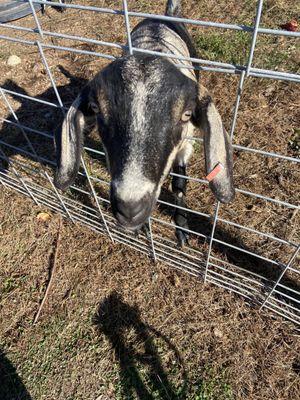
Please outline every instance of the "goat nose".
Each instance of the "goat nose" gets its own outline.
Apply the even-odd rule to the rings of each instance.
[[[121,216],[130,221],[131,220],[135,219],[143,210],[146,204],[142,201],[136,202],[127,202],[120,200],[119,199],[116,203],[116,210]]]
[[[149,195],[144,196],[144,197],[138,201],[133,201],[129,200],[125,201],[115,196],[112,196],[111,199],[112,210],[114,215],[120,224],[124,227],[132,230],[136,230],[140,228],[146,221],[149,217],[152,209],[152,199],[149,193]]]

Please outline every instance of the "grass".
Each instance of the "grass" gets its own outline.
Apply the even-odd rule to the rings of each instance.
[[[222,371],[221,376],[212,368],[206,368],[206,373],[211,377],[199,382],[199,385],[194,396],[194,400],[233,400],[234,398],[232,388],[227,382],[226,375],[226,370]]]
[[[153,400],[158,400],[166,398],[182,400],[186,399],[193,400],[234,400],[233,393],[231,386],[227,382],[225,376],[225,371],[220,375],[215,371],[210,368],[204,368],[203,374],[208,375],[204,380],[204,378],[193,383],[185,384],[176,388],[172,388],[172,394],[163,384],[158,389],[153,383],[146,370],[139,368],[137,373],[134,371],[129,371],[128,376],[121,378],[117,385],[116,394],[116,400],[133,400],[136,398],[132,390],[133,387],[137,387],[140,382],[145,382],[145,387]],[[169,377],[173,375],[170,373]],[[141,398],[147,398],[145,396]]]
[[[32,323],[44,292],[49,273],[49,265],[58,227],[57,215],[51,214],[50,222],[42,223],[36,219],[37,213],[44,210],[16,193],[1,187],[0,200],[0,385],[0,400],[12,400],[12,396],[28,400],[125,400],[138,398],[139,390],[147,398],[158,400],[243,400],[296,399],[300,390],[299,367],[300,344],[292,326],[281,319],[248,307],[242,299],[216,287],[205,285],[160,263],[154,265],[144,256],[118,244],[113,245],[105,238],[85,228],[64,221],[57,276],[39,323],[35,327]],[[296,100],[299,91],[295,84],[248,78],[245,84],[234,137],[235,143],[294,156],[299,154],[299,125]],[[298,202],[299,171],[293,164],[243,153],[235,153],[235,179],[238,187],[294,203]],[[237,194],[234,204],[220,209],[220,217],[291,240],[299,240],[299,213]],[[3,62],[12,53],[22,55],[22,65],[12,70],[4,63],[0,83],[12,82],[30,94],[56,102],[48,78],[44,73],[39,54],[31,47],[5,44],[1,50]],[[123,20],[116,24],[111,16],[103,15],[99,24],[98,15],[71,10],[62,15],[48,10],[42,21],[44,29],[91,37],[90,27],[94,26],[99,39],[124,43],[126,39]],[[107,62],[101,59],[55,52],[44,50],[64,101],[69,105],[85,82]],[[202,58],[240,64],[247,62],[251,34],[189,27]],[[184,1],[184,13],[191,17],[230,23],[252,24],[256,1],[234,2],[204,2]],[[297,72],[295,40],[264,36],[259,38],[254,58],[254,66]],[[230,125],[239,77],[202,73],[202,80],[213,94],[227,129]],[[257,236],[231,229],[222,230],[218,223],[216,235],[223,239],[285,262],[289,255],[289,249],[273,245]],[[19,102],[15,106],[25,125],[51,132],[60,122],[60,116],[49,108],[49,115],[39,106]],[[271,3],[265,2],[263,26],[275,28],[295,16],[294,2],[277,0]],[[215,203],[208,191],[194,182],[189,182],[188,206],[212,215]],[[236,253],[213,248],[215,256],[263,274],[265,267]],[[195,155],[189,168],[189,175],[203,177],[202,144],[195,142]],[[161,0],[154,3],[129,1],[130,8],[147,12],[163,12],[165,3]],[[4,125],[0,137],[19,143],[19,133]],[[103,177],[104,171],[99,158],[90,160],[86,163],[93,173]],[[92,5],[119,8],[120,1],[88,1]],[[207,224],[193,217],[190,222],[196,231],[205,230]],[[34,143],[44,156],[50,152],[48,144],[42,148],[37,138]],[[198,249],[207,251],[204,245],[191,236],[191,243]],[[33,20],[26,18],[16,23],[30,27]],[[162,231],[173,241],[174,231]],[[24,161],[35,167],[37,162],[23,157]],[[7,110],[0,104],[1,114],[7,116]],[[62,65],[69,74],[63,74],[57,65]],[[71,46],[70,42],[58,41],[63,45]],[[89,147],[99,146],[90,140]],[[169,215],[159,215],[169,221]],[[10,154],[19,160],[21,155]],[[76,42],[77,48],[85,48]]]
[[[241,32],[218,32],[214,33],[195,33],[194,38],[200,57],[208,60],[229,63],[239,66],[246,65],[248,61],[252,37],[249,33]],[[299,73],[299,61],[297,43],[295,39],[291,38],[275,38],[268,36],[258,38],[254,55],[253,66],[260,68],[272,70],[282,70],[293,73]]]
[[[247,62],[251,41],[251,37],[249,34],[242,32],[217,32],[219,33],[203,34],[197,33],[194,38],[196,46],[197,46],[200,58],[234,64],[237,65],[243,65]]]
[[[113,383],[114,400],[132,400],[136,398],[136,393],[143,393],[146,398],[156,400],[169,398],[180,400],[186,399],[195,400],[232,399],[230,386],[226,381],[227,377],[224,371],[220,374],[212,368],[200,368],[194,379],[182,373],[182,366],[177,354],[170,354],[170,345],[168,340],[156,334],[148,334],[148,327],[143,325],[135,311],[129,307],[127,314],[123,314],[123,318],[127,318],[123,326],[129,325],[127,332],[123,331],[122,324],[119,322],[123,337],[119,336],[118,343],[114,343],[115,356],[120,362],[119,369],[116,365],[102,376],[103,387],[107,388]],[[98,326],[89,315],[83,318],[80,325],[76,323],[65,324],[65,319],[58,315],[34,329],[30,328],[31,334],[28,338],[26,346],[27,350],[25,359],[15,352],[0,367],[4,369],[4,377],[9,365],[21,365],[19,372],[25,381],[30,380],[30,386],[35,394],[35,398],[42,398],[48,386],[49,380],[55,381],[57,372],[64,371],[64,379],[73,374],[68,372],[69,365],[84,356],[84,362],[95,363],[103,357],[103,351],[99,345],[99,336],[95,335],[92,326]],[[27,391],[15,371],[13,382],[4,380],[0,391],[2,400],[9,399],[13,384],[16,388],[20,397]],[[108,338],[110,337],[109,329],[113,329],[112,333],[118,337],[119,327],[107,320],[108,327],[102,329]],[[167,353],[170,365],[165,370],[162,366],[162,361]],[[17,329],[21,339],[27,333],[22,329]],[[7,347],[7,343],[1,341],[0,347]],[[199,373],[206,377],[199,381]],[[128,307],[123,301],[121,307]],[[105,350],[105,337],[102,345]],[[17,282],[13,288],[17,291]],[[136,327],[130,330],[130,325]],[[20,385],[15,385],[18,380]],[[4,293],[5,297],[9,293]]]
[[[292,38],[272,37],[266,35],[258,38],[254,59],[254,66],[265,69],[276,70],[281,70],[287,72],[295,73],[299,73],[300,64],[299,61],[299,46],[296,39]]]

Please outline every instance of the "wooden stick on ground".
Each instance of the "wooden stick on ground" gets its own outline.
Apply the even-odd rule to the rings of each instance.
[[[52,265],[52,269],[50,265],[50,276],[44,296],[38,310],[33,322],[33,324],[36,324],[39,318],[52,286],[54,276],[57,269],[57,257],[60,244],[61,234],[62,221],[62,217],[60,214],[59,219],[59,224],[55,249]]]

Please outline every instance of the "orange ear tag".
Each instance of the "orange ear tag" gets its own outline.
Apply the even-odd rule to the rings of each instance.
[[[218,163],[214,169],[207,175],[205,179],[210,182],[211,181],[223,170],[224,170],[224,166],[220,163]]]

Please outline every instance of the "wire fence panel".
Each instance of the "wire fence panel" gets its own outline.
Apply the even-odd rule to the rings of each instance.
[[[27,79],[32,79],[31,68],[24,66],[23,85],[32,87],[32,93],[25,90],[20,83],[16,83],[13,76],[3,82],[0,89],[1,108],[0,155],[0,184],[31,198],[38,205],[43,205],[73,221],[80,223],[101,234],[107,235],[113,242],[118,242],[194,276],[238,294],[257,305],[300,325],[300,297],[299,238],[297,193],[293,198],[288,196],[289,185],[299,189],[299,155],[292,153],[283,154],[270,139],[270,147],[240,141],[237,134],[240,111],[243,106],[243,94],[248,81],[259,79],[270,84],[279,81],[290,85],[300,83],[300,75],[291,71],[281,71],[276,68],[257,68],[254,63],[258,40],[262,36],[299,39],[300,33],[261,27],[264,2],[258,0],[253,25],[230,24],[185,18],[176,18],[158,14],[132,11],[128,0],[121,0],[117,9],[94,6],[88,1],[83,4],[28,0],[32,14],[22,20],[0,24],[0,40],[3,45],[17,53],[28,54],[34,59],[33,71],[37,77],[29,84]],[[189,68],[185,61],[192,61],[201,75],[229,76],[236,89],[235,98],[225,119],[233,144],[236,160],[242,167],[236,171],[237,191],[236,200],[229,206],[213,201],[208,189],[208,183],[203,177],[202,139],[192,138],[197,159],[184,177],[171,171],[170,175],[187,179],[190,187],[187,194],[189,207],[178,207],[168,189],[169,180],[165,184],[156,209],[149,221],[149,233],[137,235],[121,228],[115,221],[110,211],[109,188],[110,182],[106,167],[105,154],[98,139],[93,136],[86,138],[80,171],[75,182],[67,192],[58,192],[53,183],[53,171],[56,165],[53,142],[54,132],[60,124],[68,108],[88,79],[79,75],[87,60],[96,71],[121,55],[124,50],[133,55],[142,53],[177,59],[177,68]],[[186,23],[190,29],[213,29],[248,35],[246,61],[243,65],[214,59],[181,57],[170,54],[136,48],[131,42],[131,28],[143,18]],[[272,189],[258,185],[244,185],[246,165],[253,162],[253,176],[267,175],[274,164],[279,172],[290,173],[289,181],[273,183]],[[184,230],[190,234],[190,245],[179,249],[174,232],[176,227],[172,217],[176,209],[183,209],[189,213],[189,228]],[[81,12],[96,15],[100,30],[92,37],[97,27],[93,26],[90,33],[80,33],[85,21]],[[44,15],[35,7],[38,3],[44,8],[56,6],[66,11],[49,19],[49,11]],[[60,31],[63,26],[70,27],[68,12],[73,12],[72,22],[77,28],[66,32]],[[110,25],[115,32],[123,28],[122,41],[110,34]],[[78,72],[75,78],[63,65],[69,65]],[[91,79],[94,71],[84,71]],[[277,229],[278,225],[286,228]]]

